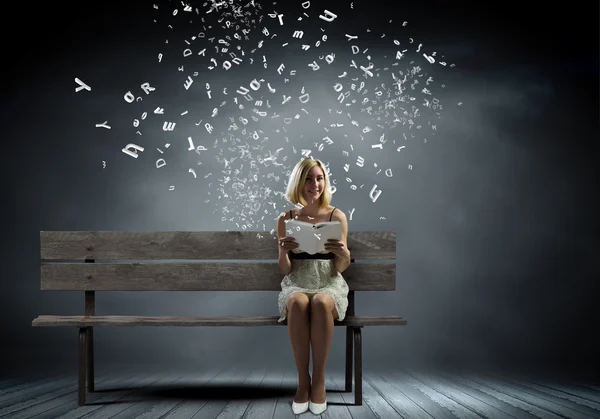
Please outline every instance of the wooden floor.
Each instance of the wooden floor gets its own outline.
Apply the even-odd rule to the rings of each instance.
[[[87,394],[87,406],[77,407],[77,377],[75,373],[43,379],[0,379],[0,418],[116,418],[120,419],[149,418],[292,418],[291,402],[296,390],[296,374],[259,370],[250,372],[237,368],[217,373],[194,374],[190,372],[180,374],[128,372],[122,369],[117,372],[104,373],[98,368],[96,379],[96,392]],[[581,419],[600,418],[600,384],[576,381],[562,381],[543,379],[519,379],[504,376],[440,372],[433,373],[391,372],[384,375],[365,372],[362,406],[354,406],[354,394],[341,391],[344,387],[343,374],[328,376],[326,383],[328,408],[321,418],[381,419],[402,418],[438,418],[442,419],[501,418]],[[308,418],[316,416],[309,411],[299,416]]]

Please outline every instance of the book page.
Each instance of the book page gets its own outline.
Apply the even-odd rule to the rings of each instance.
[[[333,222],[320,223],[315,227],[317,227],[314,232],[319,238],[315,237],[316,241],[315,246],[315,253],[325,251],[324,245],[329,239],[342,240],[342,224],[338,221],[331,221]]]
[[[342,227],[340,221],[325,222],[314,225],[305,222],[294,220],[290,220],[286,226],[286,235],[295,238],[299,245],[299,250],[303,251],[309,254],[314,254],[320,252],[325,252],[324,244],[329,239],[341,240],[342,234]]]
[[[314,229],[312,225],[307,225],[310,223],[301,222],[294,220],[292,220],[287,222],[286,229],[286,236],[294,237],[296,241],[299,245],[299,250],[312,254],[315,252],[316,238],[314,235]]]

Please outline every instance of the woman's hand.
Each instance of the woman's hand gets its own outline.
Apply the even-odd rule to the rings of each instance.
[[[292,249],[295,249],[299,247],[299,245],[296,241],[294,237],[290,237],[286,236],[286,237],[279,239],[279,244],[286,252]]]
[[[324,243],[325,250],[334,254],[339,257],[345,257],[350,258],[350,252],[346,247],[343,241],[333,239],[329,239]]]

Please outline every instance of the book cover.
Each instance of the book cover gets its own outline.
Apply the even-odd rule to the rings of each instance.
[[[309,254],[313,254],[326,251],[324,245],[329,239],[342,240],[342,224],[338,221],[330,221],[313,224],[307,222],[296,220],[289,220],[286,226],[287,236],[294,237],[296,241],[299,245],[299,249]]]

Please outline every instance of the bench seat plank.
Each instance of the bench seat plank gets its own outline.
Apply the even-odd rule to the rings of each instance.
[[[69,316],[41,315],[33,320],[32,327],[47,327],[70,326],[82,327],[91,326],[215,326],[239,326],[243,327],[262,326],[287,325],[286,321],[278,323],[278,316],[249,317],[241,316],[215,317],[180,316],[125,316],[121,315],[103,316]],[[406,325],[407,321],[397,316],[348,316],[341,322],[333,322],[337,326],[389,326]]]

